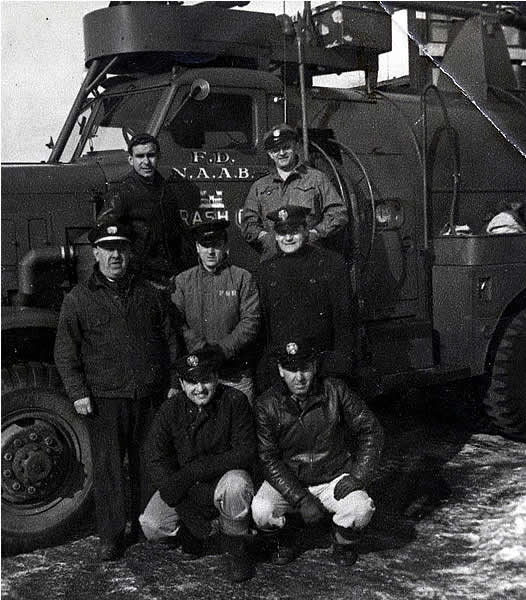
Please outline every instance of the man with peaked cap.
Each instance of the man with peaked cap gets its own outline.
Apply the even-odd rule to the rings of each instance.
[[[219,383],[218,376],[222,355],[209,348],[195,352],[177,361],[176,366],[182,388],[162,405],[156,417],[148,439],[147,458],[150,472],[158,491],[154,494],[140,519],[145,536],[152,541],[170,541],[174,545],[181,544],[183,552],[198,556],[205,554],[214,530],[214,518],[218,517],[222,549],[226,556],[228,578],[232,581],[243,581],[253,576],[253,568],[246,553],[245,538],[248,533],[253,486],[249,473],[255,458],[255,433],[252,413],[244,395],[236,389]]]
[[[283,565],[294,559],[297,553],[294,542],[295,532],[286,513],[299,513],[305,524],[310,525],[323,520],[326,515],[332,515],[333,558],[337,564],[350,566],[358,559],[357,546],[361,533],[371,519],[375,509],[373,502],[366,491],[379,463],[383,442],[383,431],[376,418],[357,394],[342,379],[319,376],[318,354],[310,341],[290,338],[288,342],[281,343],[275,350],[279,371],[279,380],[256,400],[256,421],[259,455],[265,480],[252,501],[252,516],[258,528],[263,532],[277,535],[277,545],[273,557],[274,564]]]
[[[143,462],[142,446],[155,410],[162,403],[171,384],[177,381],[174,371],[170,381],[170,362],[177,357],[177,339],[171,319],[169,302],[149,283],[128,273],[131,241],[131,233],[127,227],[117,222],[109,222],[91,229],[88,237],[93,246],[95,261],[94,271],[87,282],[76,285],[64,299],[60,315],[55,346],[55,362],[67,392],[77,413],[83,417],[90,435],[93,469],[93,484],[101,560],[112,560],[120,557],[125,549],[126,508],[128,504],[123,459],[128,456],[131,489],[132,538],[139,534],[138,516],[152,492],[148,484]]]
[[[166,289],[170,288],[170,277],[195,263],[191,241],[179,212],[183,198],[186,205],[193,196],[196,203],[200,202],[198,189],[186,182],[172,177],[166,181],[158,170],[161,155],[159,141],[148,133],[141,133],[132,137],[128,145],[128,159],[131,169],[121,181],[113,185],[105,196],[104,205],[96,221],[102,225],[109,221],[118,220],[129,225],[133,232],[132,253],[129,272],[139,273],[159,287]]]
[[[233,386],[245,393],[251,404],[254,395],[253,364],[254,344],[260,328],[260,314],[259,295],[253,276],[246,270],[231,264],[228,258],[228,244],[227,229],[230,223],[225,220],[211,220],[194,226],[191,231],[194,238],[199,261],[198,265],[178,275],[175,281],[175,288],[172,299],[183,320],[183,333],[188,353],[209,345],[213,346],[225,359],[220,374],[220,382]]]
[[[342,232],[348,221],[347,210],[341,198],[327,176],[323,172],[309,166],[300,160],[298,137],[297,132],[287,124],[282,123],[271,128],[264,136],[264,147],[274,166],[273,171],[256,181],[249,191],[242,214],[241,227],[244,238],[261,256],[262,261],[277,253],[269,214],[280,206],[292,204],[307,207],[307,229],[310,242],[324,242]]]
[[[275,373],[272,359],[269,355],[269,349],[294,337],[311,338],[318,351],[333,350],[347,357],[352,363],[355,343],[356,313],[355,299],[351,289],[349,273],[343,258],[338,254],[310,244],[307,220],[309,212],[305,206],[282,205],[268,214],[268,220],[274,224],[274,235],[278,249],[277,255],[260,264],[258,275],[259,290],[266,337],[266,352],[259,367],[259,385],[262,390],[269,384],[269,380]]]

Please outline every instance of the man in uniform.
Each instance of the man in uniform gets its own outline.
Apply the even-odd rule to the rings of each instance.
[[[255,182],[249,191],[242,214],[241,227],[245,239],[261,256],[262,261],[277,253],[271,223],[267,215],[283,205],[292,204],[308,208],[307,221],[307,229],[310,242],[324,242],[343,230],[348,222],[347,210],[333,185],[324,173],[300,161],[298,138],[296,131],[287,124],[281,124],[274,127],[264,135],[264,146],[275,167],[273,171]]]
[[[351,289],[349,273],[343,258],[338,254],[310,244],[307,220],[310,211],[305,206],[285,205],[268,214],[267,218],[274,223],[274,234],[278,249],[278,254],[260,265],[258,276],[261,304],[267,340],[267,349],[260,367],[260,387],[265,388],[275,371],[268,350],[294,337],[311,338],[318,351],[333,350],[346,357],[352,364],[355,342],[356,314],[355,300]]]
[[[128,160],[132,169],[115,188],[107,194],[103,208],[97,219],[98,224],[104,224],[109,221],[117,220],[130,226],[133,232],[132,257],[130,268],[132,272],[142,272],[144,277],[161,287],[168,287],[170,277],[195,263],[191,241],[184,225],[181,220],[179,211],[181,200],[189,201],[192,194],[198,193],[191,190],[187,183],[173,178],[168,181],[164,179],[157,169],[161,157],[159,141],[154,137],[145,133],[134,136],[130,141],[128,148]]]
[[[220,382],[235,387],[244,393],[252,404],[254,390],[251,354],[254,354],[254,343],[258,334],[261,322],[258,290],[253,277],[249,272],[230,263],[228,259],[228,246],[227,229],[229,222],[225,220],[214,220],[195,225],[192,229],[200,264],[180,274],[175,279],[175,291],[171,297],[183,320],[183,332],[188,353],[209,345],[213,346],[225,359],[220,375]]]
[[[328,514],[332,515],[333,557],[337,564],[349,566],[357,560],[357,545],[361,532],[371,519],[375,509],[373,502],[365,491],[379,463],[383,442],[383,432],[376,418],[357,394],[341,379],[319,376],[316,354],[310,343],[299,340],[280,345],[277,349],[277,358],[281,380],[259,397],[256,403],[256,419],[259,456],[265,479],[252,502],[252,513],[255,524],[264,532],[277,532],[278,542],[273,558],[274,564],[285,564],[294,559],[297,553],[294,542],[295,532],[285,514],[298,512],[307,525],[319,522]]]
[[[156,407],[160,405],[172,383],[169,379],[170,360],[176,360],[177,342],[170,318],[169,304],[151,284],[128,273],[131,241],[129,229],[115,222],[94,228],[89,234],[96,262],[93,273],[87,282],[79,284],[65,297],[60,315],[55,347],[55,361],[66,390],[78,414],[83,416],[90,435],[93,467],[93,483],[98,532],[101,542],[99,554],[100,560],[112,560],[120,557],[125,550],[126,506],[126,485],[123,461],[126,451],[128,456],[132,497],[131,508],[133,538],[140,532],[138,517],[153,490],[148,485],[143,463],[142,445]]]
[[[219,384],[218,371],[221,356],[209,349],[198,351],[179,360],[176,365],[182,390],[165,402],[157,414],[149,438],[147,452],[149,468],[158,491],[154,494],[141,517],[141,524],[146,537],[153,541],[170,541],[174,544],[181,543],[184,552],[200,557],[206,553],[207,545],[214,531],[214,517],[219,517],[222,547],[227,559],[228,578],[232,581],[243,581],[253,576],[253,568],[247,556],[244,537],[248,534],[253,486],[249,473],[255,458],[255,435],[253,418],[250,407],[242,393],[231,387]]]

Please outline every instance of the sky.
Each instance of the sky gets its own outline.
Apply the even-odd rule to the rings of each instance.
[[[5,162],[31,162],[46,161],[50,151],[45,145],[52,135],[55,141],[85,75],[82,18],[86,13],[108,6],[109,1],[40,1],[0,0],[1,47],[1,159]],[[389,57],[381,56],[381,67],[390,78],[398,75],[406,57],[405,34],[402,28],[395,26],[393,32],[393,46],[396,50]],[[303,1],[262,0],[251,2],[246,8],[250,10],[280,14],[284,12],[291,15],[303,10]],[[326,2],[312,2],[313,7]],[[196,4],[197,0],[184,3]]]

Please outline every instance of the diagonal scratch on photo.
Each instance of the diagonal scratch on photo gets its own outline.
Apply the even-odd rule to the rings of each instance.
[[[6,600],[170,599],[287,600],[520,600],[526,591],[526,2],[404,1],[47,1],[11,0],[1,4],[2,419],[1,590]]]

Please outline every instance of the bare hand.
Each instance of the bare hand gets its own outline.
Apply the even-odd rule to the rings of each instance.
[[[176,388],[170,387],[167,393],[167,398],[170,398],[176,395],[178,391]]]
[[[79,415],[87,416],[93,413],[93,408],[92,403],[90,397],[85,397],[80,399],[79,399],[74,402],[74,407],[76,411]]]

